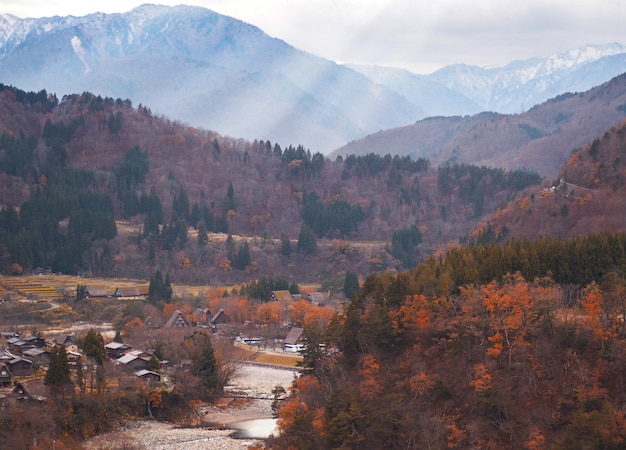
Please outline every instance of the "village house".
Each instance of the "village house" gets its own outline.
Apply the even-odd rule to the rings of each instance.
[[[33,380],[20,382],[16,382],[11,395],[16,399],[22,401],[29,401],[44,402],[47,400],[48,392],[48,388],[43,383],[43,379]]]
[[[184,316],[181,311],[175,310],[172,314],[168,320],[165,325],[166,328],[187,328],[191,327],[191,325]]]
[[[23,354],[27,350],[34,348],[41,348],[45,347],[45,340],[38,336],[30,336],[23,338],[18,337],[20,336],[15,336],[6,340],[9,350],[15,354]]]
[[[0,337],[1,337],[6,340],[12,338],[18,337],[19,339],[19,333],[15,331],[1,331],[0,333]]]
[[[153,317],[149,316],[145,318],[144,325],[147,328],[155,328],[153,329],[159,328],[159,326],[163,323],[162,319],[155,320]]]
[[[134,299],[142,299],[143,297],[140,292],[137,286],[133,285],[134,286],[122,286],[115,289],[114,296],[123,299],[133,300]]]
[[[157,383],[161,382],[161,377],[158,373],[145,369],[137,371],[133,374],[147,384]]]
[[[76,352],[69,350],[70,351],[66,351],[68,362],[70,366],[70,367],[75,368],[80,358],[82,360],[83,356],[80,352]]]
[[[0,364],[0,388],[7,388],[11,386],[12,384],[12,375],[9,369],[6,364],[3,362],[1,363]]]
[[[26,377],[32,375],[33,367],[33,362],[30,360],[19,356],[15,356],[14,358],[6,362],[7,366],[14,377]]]
[[[115,360],[121,357],[126,353],[132,350],[132,347],[124,343],[117,342],[113,341],[105,345],[105,350],[107,355],[110,359]]]
[[[50,362],[50,353],[43,349],[39,348],[33,348],[27,350],[23,352],[23,356],[27,358],[32,361],[35,367],[47,367]]]
[[[6,340],[7,346],[8,344],[8,349],[12,352],[17,353],[20,351],[20,347],[26,343],[18,336],[14,336]]]
[[[283,342],[283,350],[286,352],[298,352],[303,351],[305,347],[304,343],[302,339],[303,332],[303,328],[297,327],[292,327],[289,331]]]
[[[321,292],[313,292],[306,295],[305,299],[314,305],[319,306],[323,305],[327,302],[325,294]]]
[[[87,285],[86,288],[86,292],[87,298],[93,299],[94,298],[105,298],[109,297],[108,290],[107,292],[106,286],[94,285]]]
[[[36,348],[43,348],[47,345],[45,339],[39,336],[31,336],[24,337],[22,340],[28,344],[31,345]]]
[[[74,341],[74,338],[70,335],[68,335],[63,338],[54,341],[57,345],[61,345],[65,347],[66,352],[71,351],[76,353],[79,352],[79,348],[78,344]]]
[[[132,350],[125,354],[121,357],[115,360],[115,362],[124,366],[132,369],[136,371],[147,369],[148,363],[153,356],[141,350]]]
[[[289,311],[289,307],[294,301],[294,296],[287,290],[277,290],[271,292],[271,300],[280,303],[283,314],[283,319],[285,323],[290,323],[291,317]]]

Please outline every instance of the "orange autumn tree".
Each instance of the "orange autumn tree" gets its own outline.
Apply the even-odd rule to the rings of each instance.
[[[277,424],[280,434],[278,438],[280,442],[280,448],[296,449],[305,448],[324,448],[319,438],[324,434],[323,424],[324,414],[324,393],[317,377],[305,375],[294,381],[290,389],[292,394],[279,411],[278,415]],[[273,448],[273,438],[269,437],[266,448]]]
[[[494,281],[482,287],[484,306],[488,314],[491,328],[493,335],[488,338],[494,345],[486,352],[493,357],[499,357],[505,347],[508,353],[508,364],[511,368],[513,351],[514,347],[523,343],[526,323],[534,307],[534,301],[527,283],[518,272],[517,274],[506,277],[501,287]]]
[[[131,332],[133,329],[141,327],[145,324],[144,323],[141,318],[137,317],[135,317],[125,324],[121,333],[124,336],[128,336]]]
[[[278,301],[269,302],[260,304],[257,309],[257,319],[262,325],[269,326],[280,326],[283,321],[283,313],[282,306]]]
[[[581,305],[585,315],[584,319],[591,331],[594,338],[600,342],[601,349],[604,350],[608,341],[614,337],[616,337],[616,333],[612,330],[609,323],[605,320],[604,301],[603,295],[598,285],[593,281],[585,290]]]
[[[301,300],[295,301],[288,305],[288,309],[292,320],[296,326],[302,327],[304,324],[305,317],[307,313],[312,306],[312,304],[306,300],[302,299]]]
[[[416,294],[407,298],[403,306],[400,307],[399,313],[398,317],[401,323],[405,328],[414,330],[420,334],[428,333],[432,329],[433,323],[432,310],[429,302],[425,295],[421,294]]]
[[[311,305],[311,306],[307,311],[304,317],[304,327],[316,326],[322,330],[326,329],[331,320],[336,312],[333,308],[326,306]]]
[[[359,384],[359,393],[361,397],[367,400],[370,400],[379,395],[383,391],[382,380],[381,365],[373,355],[367,354],[361,358],[361,366],[359,373],[361,380]]]

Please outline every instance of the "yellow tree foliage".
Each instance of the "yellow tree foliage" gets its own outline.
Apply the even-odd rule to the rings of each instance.
[[[184,254],[180,257],[179,262],[179,264],[182,269],[189,269],[193,268],[193,264],[191,262],[190,258],[186,256]]]
[[[17,263],[13,263],[11,266],[11,275],[21,275],[23,270],[23,269],[21,265]]]

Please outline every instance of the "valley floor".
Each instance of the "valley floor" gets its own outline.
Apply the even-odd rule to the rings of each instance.
[[[145,449],[158,450],[203,450],[207,449],[228,450],[246,449],[256,441],[252,439],[239,439],[232,436],[237,432],[241,422],[257,419],[268,419],[272,417],[271,400],[256,400],[202,406],[198,411],[203,422],[212,426],[200,427],[179,427],[173,424],[155,421],[137,421],[129,422],[119,430],[92,438],[82,446],[87,450],[141,450]],[[292,369],[241,363],[236,376],[227,388],[227,392],[241,394],[251,397],[260,397],[269,398],[274,387],[281,384],[286,391],[298,373]]]

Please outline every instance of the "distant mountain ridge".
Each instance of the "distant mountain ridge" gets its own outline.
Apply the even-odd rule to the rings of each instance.
[[[548,58],[517,61],[500,68],[483,68],[460,64],[446,67],[430,75],[418,75],[399,69],[341,65],[298,50],[278,39],[272,38],[255,26],[201,7],[143,5],[127,13],[24,19],[5,14],[0,16],[0,82],[28,90],[46,90],[61,95],[86,91],[140,103],[169,118],[238,138],[271,140],[282,145],[299,144],[326,154],[353,140],[381,131],[407,125],[431,116],[461,116],[485,111],[515,113],[563,93],[588,90],[626,71],[626,48],[618,43],[574,49]]]
[[[427,116],[448,116],[473,114],[484,111],[491,111],[505,114],[520,113],[542,102],[565,92],[579,92],[588,90],[626,71],[626,47],[618,42],[605,45],[589,45],[559,53],[545,58],[533,58],[522,61],[515,61],[501,67],[487,68],[464,64],[458,64],[447,66],[429,75],[418,75],[402,69],[357,65],[347,65],[377,83],[395,91],[420,106]]]
[[[415,158],[426,157],[434,164],[461,163],[499,167],[507,169],[530,169],[544,176],[553,177],[573,150],[590,142],[621,122],[626,116],[626,73],[586,92],[561,94],[521,114],[509,115],[485,113],[460,117],[443,117],[423,119],[412,125],[382,131],[352,142],[334,151],[330,158],[352,154],[357,155],[384,152]]]
[[[140,103],[167,117],[236,137],[251,139],[270,139],[282,144],[303,143],[313,150],[327,152],[347,141],[378,130],[414,121],[416,109],[396,93],[376,85],[358,73],[329,61],[297,50],[279,39],[271,38],[256,27],[203,8],[187,6],[171,7],[144,5],[124,14],[93,14],[82,17],[57,17],[37,19],[20,19],[4,15],[0,20],[0,82],[29,90],[45,89],[60,95],[86,91]]]

